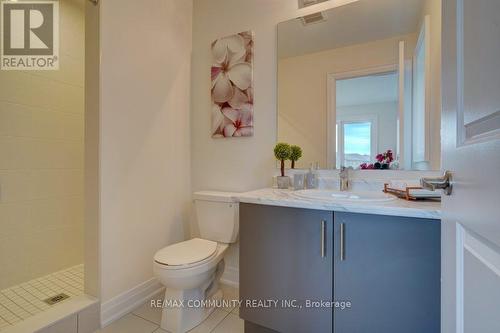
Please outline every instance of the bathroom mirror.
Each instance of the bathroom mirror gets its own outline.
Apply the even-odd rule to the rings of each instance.
[[[322,169],[344,166],[356,169],[377,167],[377,155],[392,150],[394,161],[384,166],[394,169],[419,170],[436,170],[440,168],[441,60],[441,0],[360,0],[352,3],[283,22],[278,25],[278,122],[277,141],[302,146],[303,156],[295,165],[299,168],[307,168],[312,162],[318,162]]]

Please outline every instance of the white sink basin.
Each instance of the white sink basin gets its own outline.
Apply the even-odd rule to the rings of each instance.
[[[347,192],[328,190],[301,190],[294,192],[294,196],[295,195],[302,198],[311,199],[333,201],[366,202],[383,202],[392,201],[396,199],[394,196],[387,194],[379,192]]]

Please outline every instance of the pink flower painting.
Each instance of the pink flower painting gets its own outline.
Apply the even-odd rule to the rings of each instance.
[[[212,137],[216,138],[229,137],[241,137],[253,135],[253,32],[247,31],[215,40],[211,45],[212,56],[211,79],[212,83],[211,88],[212,110]]]

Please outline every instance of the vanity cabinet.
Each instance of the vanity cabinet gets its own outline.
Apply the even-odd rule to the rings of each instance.
[[[247,321],[268,328],[265,332],[273,331],[291,333],[318,332],[332,332],[333,312],[331,308],[316,309],[306,309],[302,303],[290,304],[283,308],[281,301],[292,300],[331,300],[333,293],[333,212],[248,204],[240,204],[240,299],[244,302],[240,310],[240,316]],[[245,307],[245,300],[256,301],[279,300],[278,304],[255,304],[260,307]]]
[[[440,329],[440,224],[438,220],[336,212],[241,203],[240,208],[240,298],[243,302],[239,316],[245,319],[245,333],[268,333],[272,332],[291,333],[315,332],[358,333],[372,332],[397,333],[438,333]],[[341,301],[350,302],[350,306],[343,309],[332,307],[306,307],[306,301]],[[296,307],[289,303],[283,308],[281,301],[297,300]],[[248,305],[247,301],[260,302]],[[277,306],[270,302],[278,300]]]
[[[414,333],[440,333],[440,224],[439,220],[334,212],[334,295],[335,300],[344,300],[352,302],[352,308],[343,310],[337,309],[334,312],[334,332],[347,333],[355,332]]]

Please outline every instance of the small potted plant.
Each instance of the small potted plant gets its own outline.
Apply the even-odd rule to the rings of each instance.
[[[299,160],[302,156],[302,148],[296,145],[292,145],[290,146],[291,152],[289,159],[291,162],[291,169],[295,169],[295,162]]]
[[[290,184],[290,178],[285,175],[285,161],[289,159],[291,154],[291,148],[289,144],[283,143],[277,143],[274,149],[275,158],[281,162],[281,166],[280,168],[281,172],[281,176],[277,176],[277,184],[279,189],[287,189]]]

